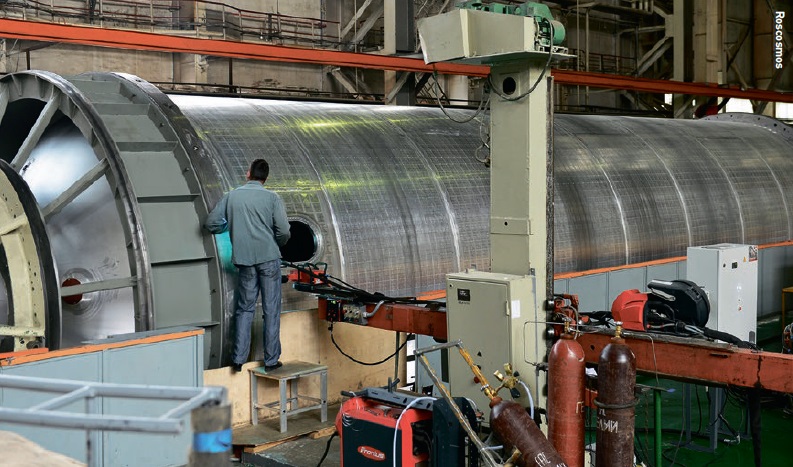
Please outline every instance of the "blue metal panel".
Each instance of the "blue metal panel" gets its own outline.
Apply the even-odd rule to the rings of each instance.
[[[569,279],[569,287],[570,293],[574,293],[579,295],[580,311],[598,311],[610,309],[610,303],[608,300],[608,274],[601,273],[591,275],[573,278]]]
[[[155,343],[134,345],[72,356],[52,358],[46,360],[0,368],[2,374],[93,382],[197,387],[203,385],[204,348],[202,335]],[[155,467],[187,464],[192,438],[188,417],[185,433],[173,436],[130,433],[105,433],[97,452],[107,466],[130,466]],[[83,462],[87,461],[86,431],[6,424],[0,424],[0,430],[13,431],[48,449],[68,456]],[[118,415],[159,415],[165,412],[162,407],[174,407],[176,403],[145,400],[105,399],[101,405],[103,413]],[[0,400],[5,407],[28,408],[42,401],[53,398],[50,394],[0,388]],[[79,402],[66,407],[71,411],[85,413],[85,403]],[[95,343],[114,342],[141,337],[141,335],[128,335]],[[147,334],[162,334],[170,331],[155,331]]]
[[[554,293],[560,294],[564,294],[568,293],[569,287],[569,280],[567,279],[563,279],[559,280],[555,280],[554,283]]]
[[[612,271],[609,273],[607,309],[610,309],[613,301],[620,293],[626,290],[635,289],[642,291],[646,290],[646,285],[648,281],[646,279],[646,268],[643,267]]]
[[[8,375],[40,377],[93,382],[101,381],[102,369],[101,371],[102,352],[97,352],[6,367],[0,367],[0,373]],[[0,423],[0,429],[15,432],[51,451],[57,452],[83,462],[87,462],[87,437],[84,431]],[[7,389],[1,389],[3,406],[13,408],[26,408],[54,397],[52,393],[36,392]],[[62,410],[85,413],[85,404],[81,402],[68,405]]]
[[[664,264],[647,266],[646,278],[648,283],[653,280],[674,280],[678,279],[678,262]]]
[[[179,386],[198,386],[201,382],[203,365],[198,359],[199,352],[195,339],[189,338],[159,343],[114,349],[105,352],[103,367],[106,382],[125,384],[137,384]],[[186,431],[179,435],[166,435],[111,432],[104,433],[104,465],[121,466],[138,466],[143,467],[187,464],[192,435],[189,429],[189,415],[186,419]],[[132,400],[109,399],[104,401],[104,412],[123,415],[154,416],[165,412],[175,406],[175,402],[159,401],[144,402]]]

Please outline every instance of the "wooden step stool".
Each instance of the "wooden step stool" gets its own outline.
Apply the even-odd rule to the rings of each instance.
[[[287,432],[287,416],[304,412],[310,410],[321,409],[321,422],[327,422],[327,366],[297,361],[283,363],[282,367],[267,372],[263,366],[249,369],[250,375],[251,405],[251,425],[258,425],[258,408],[268,408],[274,410],[279,410],[280,418],[280,433]],[[259,404],[258,397],[258,378],[261,378],[278,381],[280,397],[278,401],[265,404]],[[320,398],[311,397],[298,394],[298,379],[310,376],[320,376]],[[300,399],[315,403],[316,404],[300,408],[299,403]],[[287,382],[290,387],[290,393],[287,398]]]

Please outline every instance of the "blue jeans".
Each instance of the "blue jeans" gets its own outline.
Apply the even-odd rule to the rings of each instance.
[[[236,331],[233,347],[232,359],[235,364],[242,364],[246,362],[250,352],[251,330],[253,318],[258,297],[261,291],[264,323],[263,329],[264,347],[264,364],[268,366],[275,365],[281,356],[280,332],[281,290],[280,260],[276,259],[251,266],[237,266],[238,270],[237,302],[235,312]]]

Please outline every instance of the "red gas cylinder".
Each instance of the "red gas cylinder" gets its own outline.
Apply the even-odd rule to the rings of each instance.
[[[506,401],[497,396],[491,400],[490,427],[503,443],[508,454],[516,447],[522,454],[515,463],[522,467],[567,467],[567,465],[523,407],[514,401]]]
[[[565,333],[553,346],[550,352],[548,361],[549,371],[547,412],[548,416],[548,439],[556,449],[569,467],[584,467],[585,421],[583,412],[585,385],[585,357],[583,349],[579,343],[573,339],[573,334]]]
[[[636,358],[621,336],[621,323],[618,322],[616,335],[600,354],[598,369],[598,395],[594,402],[597,408],[598,414],[596,445],[596,465],[612,467],[632,467],[634,455],[634,420],[636,400],[634,393],[636,374]]]

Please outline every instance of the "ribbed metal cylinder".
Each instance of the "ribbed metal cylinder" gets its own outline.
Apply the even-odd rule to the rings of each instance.
[[[363,288],[401,294],[444,288],[444,273],[473,266],[487,270],[489,259],[489,171],[475,159],[480,142],[480,123],[455,124],[436,109],[387,107],[186,96],[170,96],[199,132],[217,147],[226,171],[238,177],[228,187],[240,182],[251,159],[262,156],[272,163],[270,187],[283,195],[290,214],[318,226],[322,238],[321,259],[330,263],[332,272]],[[556,115],[554,125],[555,177],[555,273],[572,272],[685,255],[687,246],[726,242],[764,244],[790,239],[793,176],[789,127],[767,117],[730,115],[707,121],[675,120],[608,116]]]
[[[9,161],[29,185],[43,211],[65,302],[49,316],[62,324],[64,345],[114,334],[180,325],[200,325],[208,329],[206,360],[212,367],[222,363],[232,309],[234,274],[228,239],[202,233],[201,222],[222,193],[242,183],[250,161],[261,156],[271,163],[271,176],[266,185],[282,195],[292,221],[298,259],[328,263],[330,273],[367,290],[402,296],[445,287],[444,274],[471,267],[489,269],[489,172],[480,161],[483,129],[479,122],[455,124],[434,108],[412,108],[163,94],[147,82],[130,75],[95,73],[67,79],[46,72],[24,72],[0,78],[0,158]],[[713,122],[597,116],[556,115],[554,127],[555,167],[555,268],[557,273],[613,266],[685,254],[686,246],[725,242],[766,244],[791,238],[792,167],[789,128],[766,117],[721,116]],[[284,310],[313,307],[313,300],[286,287]],[[4,277],[6,291],[14,286]]]

